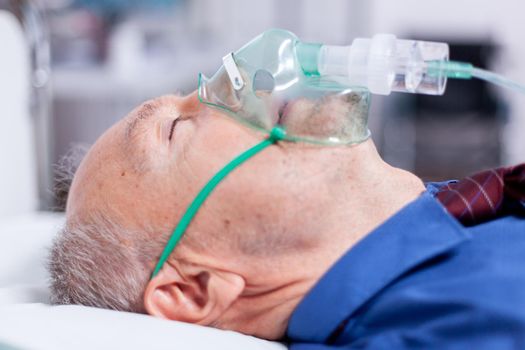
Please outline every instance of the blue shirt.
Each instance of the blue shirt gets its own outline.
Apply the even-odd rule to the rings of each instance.
[[[433,196],[439,186],[431,184],[423,195],[400,211],[350,249],[320,280],[305,297],[294,311],[289,322],[287,333],[292,350],[365,349],[525,349],[525,217],[506,216],[472,227],[464,227],[452,217]]]

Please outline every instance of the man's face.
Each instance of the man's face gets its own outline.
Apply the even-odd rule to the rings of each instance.
[[[68,201],[67,214],[70,219],[95,211],[109,211],[117,221],[130,228],[140,229],[146,224],[173,229],[192,199],[214,174],[237,155],[261,141],[265,136],[238,124],[222,114],[199,103],[195,94],[185,97],[169,96],[146,102],[106,132],[93,147],[76,174]],[[313,147],[304,145],[275,145],[255,156],[233,172],[216,188],[190,226],[189,231],[205,232],[215,236],[246,235],[246,247],[242,241],[231,250],[252,251],[257,248],[264,249],[267,242],[279,241],[278,248],[283,249],[299,243],[292,235],[283,235],[283,231],[291,232],[302,223],[306,215],[315,219],[319,206],[330,199],[330,194],[323,186],[338,172],[326,172],[327,168],[337,168],[333,161],[342,149]],[[263,237],[256,237],[255,226],[268,233]],[[224,238],[225,245],[233,243]],[[320,229],[314,225],[311,230]],[[281,228],[276,231],[272,226]],[[323,220],[318,220],[320,226]]]
[[[350,180],[376,181],[378,159],[372,143],[368,141],[350,151],[348,147],[320,147],[301,144],[279,143],[269,147],[249,160],[226,177],[206,200],[175,250],[178,261],[219,271],[216,275],[219,294],[231,286],[235,293],[242,293],[233,299],[220,295],[233,304],[223,313],[204,318],[199,322],[269,338],[277,338],[284,332],[287,316],[305,292],[347,246],[338,242],[349,237],[346,231],[357,225],[367,231],[374,223],[361,214],[350,218],[347,202],[370,202],[370,195],[353,187]],[[244,127],[218,111],[199,103],[195,93],[186,97],[168,96],[149,101],[140,106],[106,132],[94,145],[76,173],[68,199],[67,216],[69,222],[81,221],[94,213],[101,213],[131,232],[147,232],[152,227],[168,236],[196,195],[215,173],[239,154],[263,140],[266,136]],[[279,311],[282,320],[276,323],[274,316],[263,320],[265,311],[247,312],[255,306],[255,294],[281,306],[260,306],[269,310]],[[335,232],[329,229],[343,218],[351,219],[349,223],[338,224]],[[184,282],[180,267],[170,270]],[[320,108],[320,112],[333,117],[333,110]],[[151,256],[149,275],[158,258]],[[192,319],[175,315],[168,318],[192,321]],[[298,116],[303,115],[304,109],[298,104]],[[227,280],[231,272],[245,282],[235,278]],[[123,249],[134,242],[122,241]],[[330,246],[321,242],[334,242]]]

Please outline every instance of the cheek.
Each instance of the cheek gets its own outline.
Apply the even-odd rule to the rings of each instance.
[[[185,210],[203,187],[211,180],[214,175],[236,157],[259,142],[264,137],[238,124],[229,118],[210,110],[189,123],[182,132],[187,133],[180,139],[186,142],[178,146],[172,158],[172,163],[163,176],[167,177],[169,184],[164,190],[166,198],[170,198],[170,203],[174,201],[178,204],[169,204],[176,212],[180,213]],[[238,171],[254,160],[249,160],[226,177],[211,194],[210,198],[218,197],[217,193],[222,191],[223,186],[227,188],[226,193],[245,192],[244,188],[249,186],[240,186],[237,181],[232,181],[229,186],[230,178],[235,178]]]
[[[289,151],[280,146],[270,146],[245,162],[228,175],[214,190],[201,209],[202,214],[196,225],[203,225],[229,231],[233,227],[247,227],[255,223],[264,224],[285,218],[288,222],[292,222],[306,212],[313,213],[315,204],[313,198],[319,198],[318,192],[323,190],[319,173],[322,167],[313,155],[305,159],[303,150]],[[177,194],[177,201],[181,204],[178,212],[184,211],[198,193],[215,174],[233,159],[262,140],[264,136],[239,125],[225,116],[209,113],[198,120],[185,154],[181,154],[175,162],[172,179],[172,192]]]
[[[231,159],[238,154],[251,147],[264,138],[264,134],[255,131],[239,123],[232,118],[208,107],[207,113],[205,113],[196,121],[197,125],[197,131],[195,135],[195,147],[202,150],[206,155],[215,155],[217,158],[226,157],[226,159]]]
[[[173,187],[193,198],[213,176],[235,158],[263,140],[265,136],[243,126],[219,113],[210,111],[204,114],[194,121],[193,129],[190,136],[186,139],[187,143],[179,148],[174,157],[172,166],[170,168]],[[253,163],[258,163],[255,159],[260,158],[259,154],[247,161],[228,175],[224,181],[229,182],[230,177],[236,177],[236,173]],[[252,172],[263,171],[264,166],[258,169],[252,169]],[[251,179],[251,176],[241,176],[240,179]],[[223,187],[222,182],[218,187]],[[263,150],[263,154],[269,150]]]
[[[216,201],[217,205],[227,208],[230,214],[248,220],[267,221],[287,215],[294,215],[293,211],[311,194],[308,190],[310,186],[306,178],[302,177],[302,166],[282,155],[282,151],[275,146],[270,146],[234,170],[216,189],[217,195],[221,202]]]
[[[300,171],[291,172],[277,163],[270,167],[260,165],[254,158],[252,166],[246,163],[221,184],[210,198],[204,217],[208,227],[212,227],[225,237],[243,237],[234,241],[234,250],[250,256],[274,254],[284,254],[309,248],[311,244],[316,244],[315,236],[309,232],[318,232],[326,226],[320,216],[319,205],[323,205],[323,195],[318,192],[324,189],[320,186],[314,186],[300,177]]]

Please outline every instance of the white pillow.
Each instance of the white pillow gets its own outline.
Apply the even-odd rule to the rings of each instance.
[[[41,304],[20,304],[0,307],[0,344],[7,344],[15,348],[42,350],[74,349],[78,350],[109,349],[178,349],[207,350],[212,349],[237,350],[287,350],[284,345],[229,331],[225,331],[179,322],[162,320],[151,316],[70,305],[66,306],[49,306]]]
[[[47,272],[45,266],[45,261],[47,256],[47,252],[52,240],[64,222],[64,218],[63,214],[43,212],[36,213],[18,216],[7,219],[4,218],[0,219],[0,288],[4,287],[23,286],[43,286],[47,285]]]
[[[47,350],[76,349],[189,349],[201,350],[216,349],[235,350],[286,350],[285,346],[276,342],[271,342],[238,333],[172,321],[167,321],[144,315],[106,310],[73,305],[65,306],[54,306],[46,305],[49,294],[47,287],[48,276],[45,267],[45,260],[52,240],[64,222],[63,214],[39,213],[0,221],[0,348]]]

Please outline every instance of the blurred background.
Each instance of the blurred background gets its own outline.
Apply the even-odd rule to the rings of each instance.
[[[524,2],[517,0],[501,0],[497,2],[417,0],[162,0],[147,1],[125,0],[0,0],[0,116],[4,122],[0,132],[0,155],[3,159],[0,192],[12,196],[11,204],[0,209],[0,213],[13,213],[17,208],[60,209],[60,191],[55,185],[59,181],[55,165],[74,144],[90,145],[106,129],[146,99],[173,92],[188,93],[197,88],[197,73],[211,74],[220,66],[223,55],[238,48],[256,35],[271,27],[289,29],[305,41],[333,44],[350,44],[354,37],[369,37],[378,32],[392,33],[401,38],[449,42],[452,59],[466,61],[495,71],[525,83],[525,43],[522,39]],[[384,158],[392,164],[414,172],[425,180],[439,180],[462,177],[480,169],[525,161],[525,96],[472,80],[468,81],[449,81],[446,94],[440,97],[399,94],[371,98],[370,127],[374,140]]]

